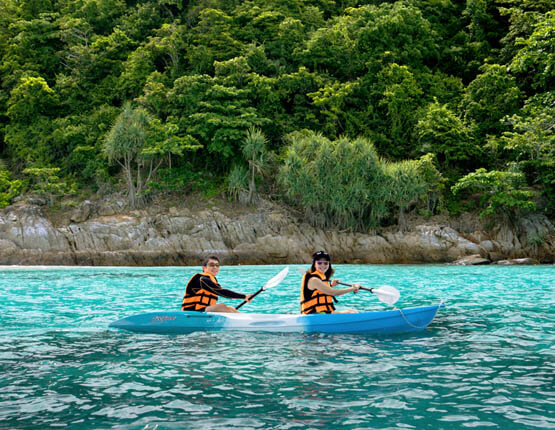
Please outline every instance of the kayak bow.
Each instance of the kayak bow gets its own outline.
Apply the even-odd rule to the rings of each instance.
[[[242,331],[346,333],[363,333],[382,334],[401,333],[421,330],[427,327],[434,318],[443,303],[437,305],[373,312],[300,315],[290,314],[209,313],[178,311],[167,312],[163,311],[146,313],[127,317],[111,323],[109,327],[141,333],[170,334],[182,334],[198,331],[222,331],[237,330]]]

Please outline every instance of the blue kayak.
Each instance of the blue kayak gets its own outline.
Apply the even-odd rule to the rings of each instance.
[[[141,333],[170,334],[183,334],[198,331],[227,331],[231,330],[248,331],[283,332],[357,333],[386,334],[409,332],[422,330],[428,326],[434,318],[443,303],[436,305],[384,311],[366,312],[347,314],[321,314],[303,315],[299,314],[213,313],[205,313],[181,311],[168,311],[153,312],[130,316],[111,323],[109,327]]]

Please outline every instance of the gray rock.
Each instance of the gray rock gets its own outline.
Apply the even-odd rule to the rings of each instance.
[[[122,213],[123,202],[114,199],[104,202],[84,202],[70,224],[55,228],[39,207],[21,202],[0,211],[0,264],[159,265],[198,264],[200,259],[208,254],[216,254],[227,264],[309,263],[311,254],[318,249],[328,250],[336,263],[429,263],[484,264],[509,258],[533,257],[537,254],[521,255],[535,249],[541,262],[552,262],[555,243],[550,224],[540,219],[534,219],[543,227],[533,229],[529,226],[521,235],[500,228],[490,235],[474,229],[464,236],[450,226],[438,223],[422,224],[405,233],[390,231],[379,234],[367,234],[322,230],[297,221],[285,210],[264,201],[257,206],[233,216],[219,211],[199,211],[171,208],[167,214],[150,215],[145,210]],[[522,248],[521,243],[527,243],[523,235],[539,233],[543,234],[541,244],[535,243],[535,247]],[[101,215],[109,207],[121,214]]]
[[[491,263],[490,259],[482,258],[479,253],[478,254],[472,255],[466,256],[457,260],[452,264],[456,265],[486,265]]]
[[[70,217],[70,221],[73,222],[80,223],[86,221],[89,217],[91,213],[92,205],[92,204],[89,200],[85,200],[79,207],[75,209]]]
[[[532,258],[522,258],[518,259],[514,259],[502,260],[496,262],[495,264],[500,265],[536,265],[541,263],[537,260]]]

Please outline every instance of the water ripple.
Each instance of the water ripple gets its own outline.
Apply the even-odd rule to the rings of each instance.
[[[177,309],[187,280],[194,272],[194,268],[100,268],[4,270],[0,279],[2,290],[0,324],[0,420],[2,428],[38,428],[50,426],[140,429],[182,428],[201,429],[390,428],[439,429],[496,427],[506,429],[555,428],[555,346],[555,320],[552,315],[555,279],[553,267],[492,267],[474,268],[443,266],[340,266],[335,267],[340,278],[369,285],[392,284],[402,291],[402,306],[422,305],[446,299],[447,305],[427,331],[416,334],[380,337],[349,335],[237,333],[195,333],[184,336],[142,335],[106,330],[108,323],[127,314],[160,309]],[[291,275],[274,291],[263,293],[244,311],[271,312],[297,312],[299,276]],[[252,292],[282,268],[271,266],[224,267],[219,281],[239,291]],[[340,308],[385,309],[371,294],[341,297]]]

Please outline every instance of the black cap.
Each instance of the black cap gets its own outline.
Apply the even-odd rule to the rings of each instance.
[[[313,261],[320,260],[322,259],[330,261],[330,255],[324,251],[319,251],[315,253],[312,256]]]

